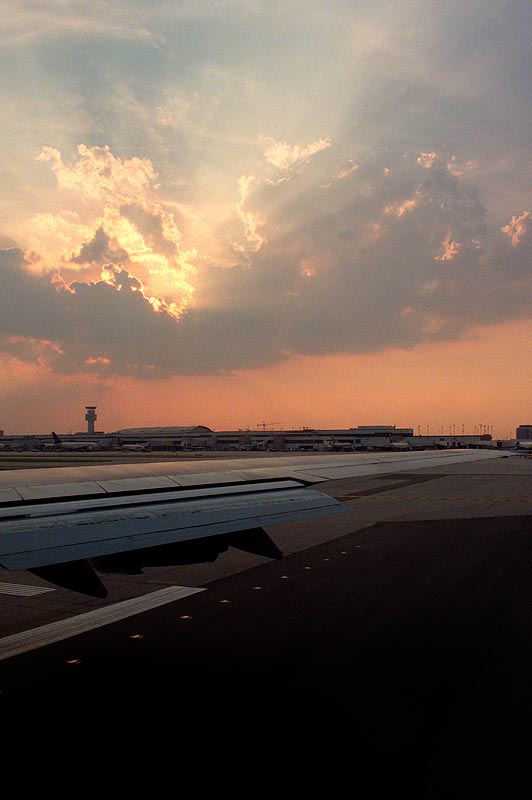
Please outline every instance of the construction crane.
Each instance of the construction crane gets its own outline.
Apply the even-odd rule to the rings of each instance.
[[[282,422],[269,422],[261,421],[263,422],[257,424],[257,427],[261,427],[264,431],[266,430],[266,426],[276,425],[280,425],[285,424],[281,421]]]

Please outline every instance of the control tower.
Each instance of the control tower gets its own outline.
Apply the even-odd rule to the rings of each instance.
[[[86,412],[85,419],[88,425],[88,431],[87,429],[88,434],[94,435],[95,431],[94,424],[97,418],[96,412],[96,406],[86,406]]]

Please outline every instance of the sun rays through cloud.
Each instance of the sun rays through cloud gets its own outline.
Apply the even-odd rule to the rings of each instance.
[[[26,392],[30,374],[36,386],[77,381],[109,398],[125,381],[134,384],[139,397],[174,396],[175,381],[190,398],[199,386],[239,386],[249,410],[261,407],[243,388],[243,375],[252,375],[264,394],[294,397],[280,373],[293,365],[293,380],[305,386],[300,359],[312,359],[317,373],[337,358],[347,365],[366,360],[376,375],[391,352],[398,363],[409,363],[413,353],[448,352],[482,333],[527,325],[532,313],[532,237],[530,183],[529,37],[532,24],[525,2],[446,4],[413,2],[360,4],[244,3],[127,3],[120,1],[95,7],[79,2],[57,4],[54,16],[37,4],[6,4],[2,43],[11,58],[1,80],[5,124],[0,166],[6,192],[0,200],[1,398]],[[322,423],[338,404],[339,388],[315,397]],[[427,354],[414,381],[420,394],[433,368]],[[203,421],[214,426],[224,415],[212,399]],[[368,410],[358,395],[349,424]],[[506,416],[509,401],[501,399],[492,414]],[[516,379],[523,366],[506,351]],[[514,399],[515,414],[526,413],[522,399]],[[15,415],[22,425],[27,411],[22,403]],[[388,419],[401,423],[390,401]],[[482,380],[489,380],[489,351]]]

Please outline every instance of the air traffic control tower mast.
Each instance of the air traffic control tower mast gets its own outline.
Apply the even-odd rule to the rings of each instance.
[[[97,416],[95,412],[96,408],[95,406],[86,406],[86,412],[85,419],[88,425],[88,433],[92,435],[95,433],[94,424],[97,418]]]

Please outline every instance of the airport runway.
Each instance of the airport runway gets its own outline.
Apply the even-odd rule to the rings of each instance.
[[[109,598],[98,600],[55,588],[24,573],[0,573],[4,587],[1,596],[0,703],[5,738],[4,763],[17,759],[19,786],[64,796],[136,796],[190,793],[202,796],[227,792],[233,797],[472,798],[491,792],[499,798],[529,798],[532,786],[532,459],[517,457],[333,481],[321,488],[345,500],[348,511],[325,519],[274,526],[267,531],[285,555],[279,562],[229,549],[215,563],[146,570],[142,576],[108,577]],[[9,657],[9,649],[28,632],[55,628],[57,641]],[[149,603],[149,598],[160,605],[128,615],[129,604]]]

